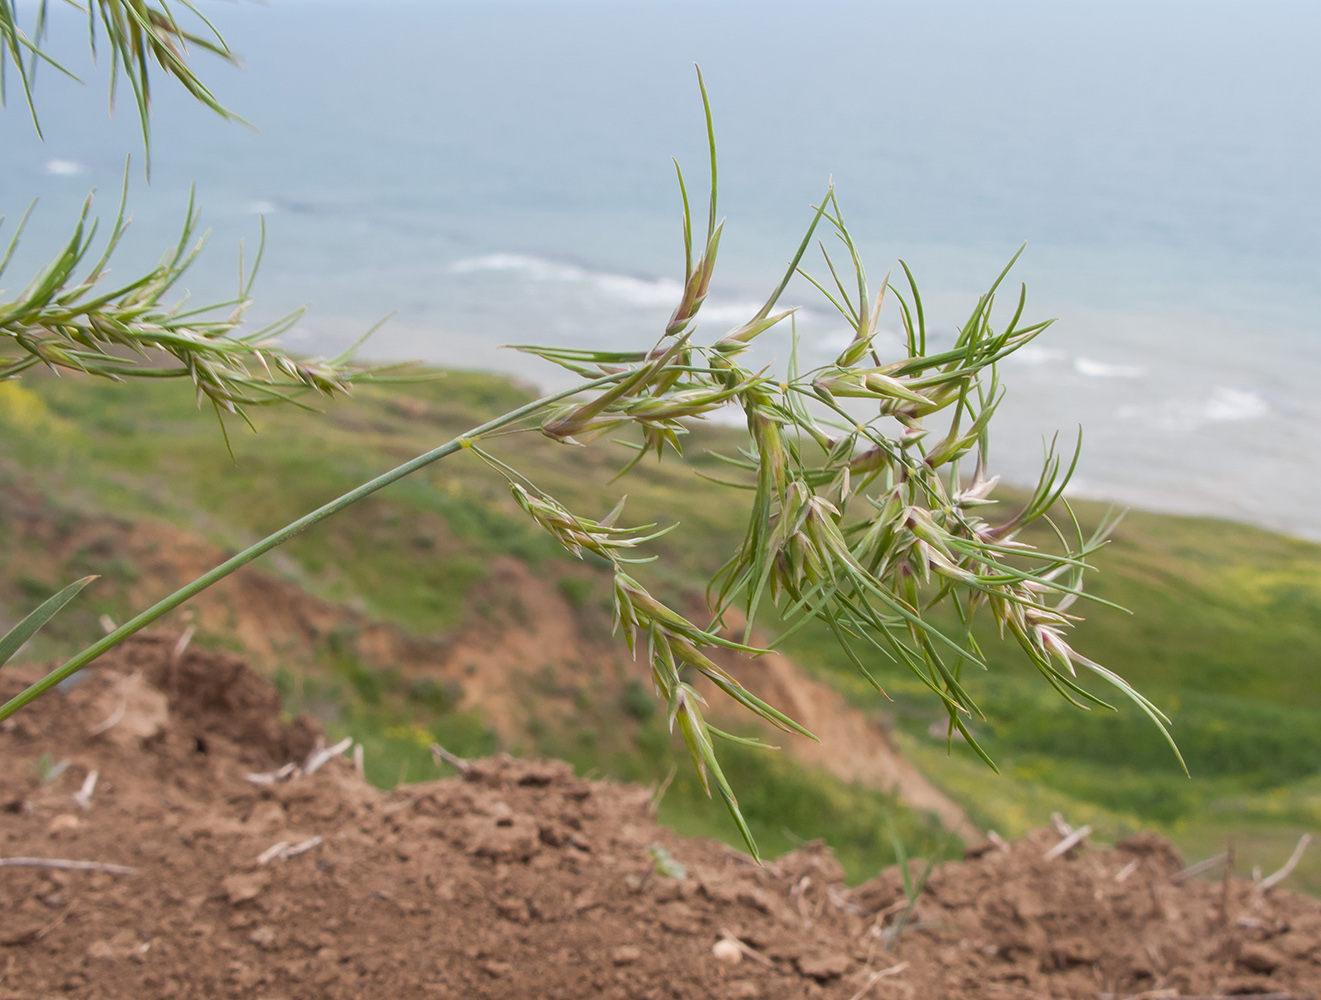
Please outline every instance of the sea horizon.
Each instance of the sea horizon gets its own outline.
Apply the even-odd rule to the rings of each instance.
[[[1321,434],[1321,197],[1317,191],[1321,75],[1309,51],[1321,14],[1303,3],[1265,3],[1248,19],[1239,4],[936,3],[915,11],[892,4],[523,0],[272,2],[269,6],[203,4],[245,62],[241,71],[198,55],[204,80],[257,130],[225,122],[195,106],[166,79],[156,81],[151,184],[128,101],[112,122],[104,108],[105,61],[92,68],[76,18],[57,10],[50,43],[89,82],[85,89],[44,70],[38,81],[44,143],[13,96],[0,122],[0,240],[34,195],[41,199],[5,285],[14,290],[67,237],[81,202],[95,185],[100,215],[112,214],[129,154],[129,204],[135,218],[117,274],[154,259],[176,238],[191,184],[212,242],[189,280],[196,301],[232,295],[238,242],[251,254],[264,218],[268,245],[253,318],[265,322],[306,302],[313,306],[287,337],[291,349],[334,353],[391,311],[396,315],[365,348],[369,356],[498,371],[541,385],[558,384],[554,370],[498,346],[517,341],[637,349],[655,342],[678,295],[682,265],[675,155],[699,204],[706,188],[705,133],[693,64],[701,63],[714,108],[727,236],[698,337],[713,339],[754,311],[774,284],[832,178],[875,285],[903,257],[917,274],[937,336],[949,336],[1021,243],[1028,245],[1010,281],[1027,283],[1029,318],[1059,317],[1056,326],[1000,369],[1008,393],[992,435],[993,470],[1015,483],[1033,481],[1044,439],[1084,437],[1074,494],[1140,508],[1230,518],[1321,541]],[[844,325],[801,281],[789,289],[808,364],[837,352]],[[767,338],[766,361],[785,363],[788,331]],[[882,317],[897,351],[896,316]]]

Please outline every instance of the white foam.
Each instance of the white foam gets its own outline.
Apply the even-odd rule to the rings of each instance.
[[[52,176],[75,176],[84,173],[86,168],[82,164],[71,160],[54,158],[46,162],[45,173]]]
[[[1271,408],[1260,395],[1252,391],[1218,386],[1209,397],[1198,399],[1181,399],[1169,400],[1152,409],[1135,406],[1124,406],[1117,413],[1122,419],[1141,419],[1166,432],[1187,433],[1209,424],[1246,422],[1268,416]]]
[[[513,273],[533,282],[583,285],[609,299],[635,308],[673,310],[683,295],[683,283],[670,278],[649,279],[614,273],[592,271],[574,264],[559,262],[531,255],[500,252],[461,259],[450,265],[450,273],[460,275],[487,273]],[[724,301],[708,299],[701,307],[697,322],[707,326],[738,326],[750,320],[762,307],[762,301]],[[821,319],[820,315],[799,309],[799,320],[813,322]]]
[[[1074,475],[1064,487],[1063,494],[1066,498],[1075,499],[1086,499],[1092,497],[1092,488],[1090,483],[1081,477]]]
[[[1254,392],[1224,387],[1218,387],[1211,398],[1203,405],[1203,414],[1206,420],[1213,422],[1234,422],[1257,419],[1269,413],[1269,407],[1264,399]]]
[[[466,274],[488,272],[518,273],[528,280],[542,282],[587,284],[611,298],[644,308],[673,307],[682,295],[682,285],[670,279],[649,280],[626,275],[589,271],[577,265],[563,263],[528,255],[508,253],[495,253],[459,260],[450,266],[451,273]]]
[[[553,261],[530,255],[507,253],[494,253],[460,260],[451,265],[450,270],[453,274],[498,273],[517,273],[529,281],[586,285],[606,297],[633,307],[648,309],[673,309],[683,294],[683,284],[670,278],[646,279],[628,275],[591,271],[576,265]],[[700,315],[706,322],[740,324],[755,315],[761,303],[722,303],[709,301],[703,305]]]
[[[589,277],[595,286],[612,297],[640,307],[660,307],[672,309],[681,297],[683,289],[679,283],[669,279],[646,280],[621,275],[600,274]]]
[[[588,272],[578,266],[562,264],[531,256],[508,253],[496,253],[460,260],[451,265],[451,273],[464,274],[484,272],[520,272],[530,279],[537,281],[572,282],[583,281],[588,277]]]
[[[1147,371],[1144,367],[1119,365],[1102,362],[1079,356],[1074,360],[1073,367],[1076,372],[1086,377],[1099,378],[1123,378],[1132,379],[1146,377]]]

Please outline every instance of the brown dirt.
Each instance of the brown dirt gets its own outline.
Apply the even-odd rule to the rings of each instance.
[[[1057,835],[1045,831],[938,869],[910,914],[896,869],[850,890],[828,849],[811,845],[761,869],[721,844],[680,838],[655,824],[647,789],[577,779],[563,763],[496,758],[475,762],[466,776],[381,792],[364,784],[344,757],[286,783],[258,786],[244,776],[305,757],[318,735],[310,724],[281,725],[274,691],[232,655],[190,649],[173,663],[173,636],[148,636],[114,652],[71,693],[42,699],[0,728],[0,855],[98,861],[133,866],[134,875],[0,866],[0,997],[519,998],[855,998],[1060,998],[1321,995],[1321,903],[1278,890],[1255,902],[1248,883],[1171,880],[1183,862],[1168,844],[1152,836],[1044,860]],[[682,880],[659,873],[649,847],[660,843],[688,870]],[[277,843],[297,844],[324,838],[302,854],[260,865],[257,857]],[[748,949],[736,965],[718,961],[712,947],[728,933]],[[92,767],[100,776],[88,810],[70,800]],[[14,693],[32,670],[0,672],[0,698]],[[41,755],[70,766],[44,785],[39,777]],[[906,917],[906,929],[887,951],[886,936]]]

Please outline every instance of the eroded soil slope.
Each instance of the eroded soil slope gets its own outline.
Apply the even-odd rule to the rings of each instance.
[[[1048,831],[939,869],[911,912],[896,869],[851,890],[827,849],[811,846],[761,868],[718,843],[680,839],[654,823],[648,789],[579,780],[561,763],[497,758],[473,762],[464,776],[380,793],[357,776],[350,757],[337,755],[313,772],[272,776],[284,763],[315,761],[318,734],[311,724],[281,725],[274,691],[232,655],[193,650],[174,657],[172,637],[147,637],[114,652],[71,693],[41,700],[0,729],[0,856],[124,865],[132,872],[76,871],[12,864],[0,866],[0,997],[319,997],[918,998],[1061,998],[1321,995],[1321,903],[1277,890],[1257,899],[1246,882],[1173,881],[1183,862],[1165,842],[1146,836],[1108,850],[1083,846],[1045,860],[1058,837]],[[0,697],[16,692],[24,677],[0,672]],[[81,804],[74,797],[94,769],[99,779]],[[660,846],[685,870],[656,864]]]
[[[424,678],[445,683],[461,694],[461,708],[477,710],[509,746],[529,742],[532,731],[545,722],[571,730],[577,690],[597,687],[616,703],[629,680],[650,684],[648,665],[630,658],[619,637],[611,634],[611,616],[596,602],[574,605],[552,575],[511,557],[493,557],[486,577],[472,585],[462,622],[443,635],[422,636],[313,595],[294,582],[250,566],[217,583],[168,620],[182,627],[183,616],[206,633],[237,639],[253,663],[270,675],[281,665],[325,673],[316,665],[331,641],[373,671],[391,670],[408,680]],[[231,556],[200,537],[159,521],[134,521],[57,509],[36,492],[0,483],[0,521],[21,544],[0,545],[9,576],[64,582],[86,572],[101,573],[100,589],[122,586],[126,607],[140,610]],[[821,738],[820,744],[804,739],[783,740],[785,752],[845,782],[892,793],[917,811],[937,815],[942,825],[971,843],[982,838],[963,810],[899,753],[875,719],[856,709],[828,685],[812,678],[779,653],[755,659],[726,651],[716,658],[756,694],[785,710]],[[735,730],[756,724],[753,717],[707,687],[716,723]],[[516,694],[550,672],[559,679],[554,689],[542,690],[534,713]],[[594,582],[587,567],[573,567],[581,583]],[[443,522],[425,522],[431,535],[445,535]],[[707,610],[695,604],[690,613],[700,620]],[[608,578],[594,580],[608,594]],[[14,609],[25,614],[33,600]],[[778,730],[765,735],[778,743]]]

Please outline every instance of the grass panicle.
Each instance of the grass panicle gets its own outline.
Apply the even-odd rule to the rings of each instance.
[[[302,309],[249,333],[242,331],[264,245],[265,227],[252,268],[245,268],[240,254],[238,290],[233,300],[193,307],[177,287],[203,250],[206,234],[198,235],[199,217],[191,195],[179,239],[152,268],[127,283],[106,288],[109,264],[128,227],[127,181],[110,234],[98,256],[93,253],[99,222],[90,216],[92,197],[86,199],[71,236],[56,256],[12,299],[0,298],[0,380],[15,377],[36,366],[77,371],[118,381],[134,378],[186,378],[195,385],[199,404],[206,401],[220,413],[243,416],[244,407],[289,402],[308,392],[329,396],[347,393],[355,382],[389,378],[395,369],[360,365],[352,359],[357,346],[332,359],[305,359],[286,352],[277,339],[300,319]],[[0,281],[5,276],[31,211],[18,224],[0,261]]]
[[[686,275],[683,295],[661,340],[647,352],[603,353],[522,346],[589,379],[615,373],[620,380],[591,397],[566,403],[541,425],[545,435],[565,443],[632,426],[641,436],[637,459],[667,443],[678,451],[688,421],[727,404],[741,407],[750,431],[750,448],[736,456],[719,456],[739,479],[716,481],[751,494],[744,542],[713,580],[707,595],[715,611],[710,625],[701,628],[655,601],[625,570],[616,550],[592,549],[615,566],[615,619],[635,653],[649,658],[655,689],[682,735],[706,788],[724,799],[741,830],[739,807],[719,768],[713,747],[722,734],[703,720],[702,700],[687,678],[698,674],[769,723],[800,735],[806,732],[715,668],[703,650],[724,644],[724,615],[737,606],[746,624],[739,648],[754,654],[775,647],[810,621],[825,622],[856,669],[880,690],[877,674],[892,666],[912,672],[945,707],[951,741],[957,733],[990,766],[995,765],[967,724],[983,715],[963,678],[967,668],[987,668],[970,626],[983,609],[1062,697],[1079,708],[1111,706],[1079,684],[1076,667],[1082,665],[1135,701],[1169,739],[1166,717],[1120,677],[1074,650],[1067,639],[1091,556],[1105,544],[1114,519],[1084,539],[1062,495],[1078,458],[1066,467],[1052,442],[1036,490],[1018,511],[996,518],[988,458],[990,423],[1003,394],[995,366],[1049,328],[1050,321],[1024,323],[1026,291],[1020,287],[1007,322],[995,322],[997,296],[1021,249],[977,301],[951,347],[931,352],[921,292],[909,267],[901,262],[908,289],[893,291],[907,351],[882,359],[875,343],[890,276],[874,292],[832,186],[821,201],[786,275],[756,316],[706,347],[696,342],[696,324],[711,279],[722,226],[716,215],[714,144],[709,101],[702,89],[711,142],[713,188],[705,249],[695,255],[688,190],[679,171]],[[743,368],[738,358],[756,338],[793,312],[773,310],[793,274],[800,274],[824,296],[855,332],[849,345],[831,365],[802,372],[795,357],[786,376]],[[822,226],[843,246],[847,264],[839,265],[821,240],[826,280],[809,274],[801,261]],[[1059,550],[1042,551],[1022,539],[1035,522],[1049,523]],[[592,522],[578,521],[583,538],[566,538],[558,526],[543,522],[575,555],[590,547]],[[763,646],[754,645],[754,627],[770,611],[779,631]],[[937,608],[953,607],[957,630],[935,625]],[[1074,531],[1071,537],[1049,520],[1061,508]]]
[[[150,159],[150,117],[153,70],[174,77],[195,100],[225,118],[242,122],[241,118],[224,107],[206,84],[198,77],[189,60],[190,48],[207,52],[237,66],[239,60],[215,28],[190,0],[174,0],[173,5],[157,0],[59,0],[86,16],[90,50],[95,58],[102,38],[110,50],[110,106],[113,111],[121,75],[128,81],[139,119],[144,146]],[[15,73],[35,128],[42,134],[34,93],[38,65],[43,63],[71,78],[78,78],[42,48],[50,21],[51,0],[38,0],[31,30],[25,32],[19,20],[17,0],[0,0],[0,106],[6,102],[7,73]],[[192,25],[176,16],[176,9],[188,12]]]

